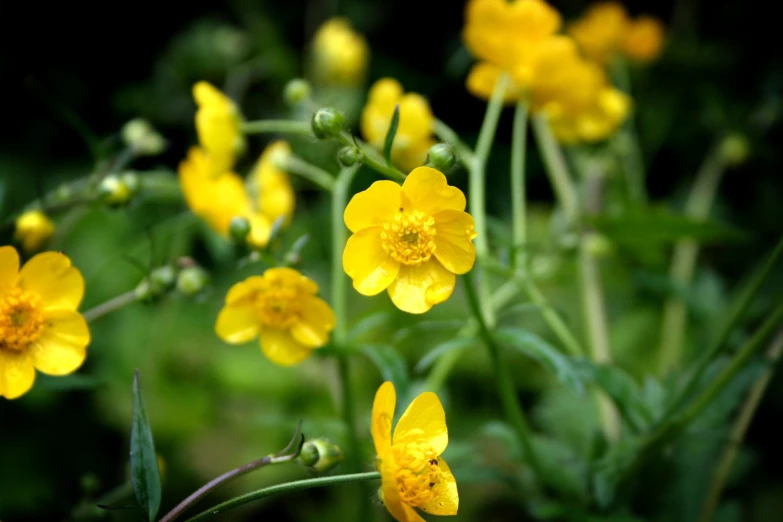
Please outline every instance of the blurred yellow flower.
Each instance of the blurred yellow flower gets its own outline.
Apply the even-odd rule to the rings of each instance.
[[[233,344],[245,343],[259,336],[262,352],[273,362],[282,366],[294,365],[306,359],[313,350],[325,345],[335,324],[335,316],[328,304],[316,296],[319,287],[310,279],[291,268],[273,268],[265,271],[262,276],[254,276],[234,285],[226,295],[225,304],[218,316],[215,328],[217,335],[226,342]]]
[[[628,18],[625,9],[621,4],[614,2],[601,2],[592,5],[587,9],[583,16],[568,27],[568,32],[577,42],[587,57],[601,63],[608,63],[614,56],[623,38],[628,22]]]
[[[405,170],[410,170],[423,164],[426,160],[427,151],[435,142],[432,137],[434,122],[434,117],[426,98],[416,93],[403,93],[403,89],[399,82],[389,77],[377,81],[370,89],[367,103],[362,112],[360,125],[363,136],[370,144],[379,149],[383,148],[385,140],[393,115],[395,105],[399,104],[399,122],[391,153],[392,162]]]
[[[43,248],[53,235],[55,231],[55,225],[46,214],[39,210],[31,210],[22,213],[15,221],[15,228],[14,239],[21,243],[23,250],[28,253],[35,252]]]
[[[86,347],[90,341],[90,333],[85,320],[77,310],[84,294],[84,282],[80,272],[72,266],[69,258],[58,252],[46,252],[34,256],[20,269],[20,260],[15,248],[3,245],[0,249],[0,395],[12,400],[21,396],[33,386],[36,370],[49,375],[64,375],[72,373],[80,367],[86,356]]]
[[[231,220],[235,217],[243,217],[247,219],[251,227],[247,240],[250,245],[257,248],[263,247],[268,243],[274,221],[281,216],[289,220],[294,208],[294,194],[287,175],[274,164],[273,157],[291,153],[288,144],[284,142],[275,142],[266,148],[251,179],[250,185],[252,198],[240,177],[231,171],[216,176],[210,160],[201,148],[193,147],[179,166],[179,179],[185,200],[193,213],[203,218],[213,229],[224,237],[228,237]]]
[[[369,56],[369,49],[364,37],[353,30],[348,20],[343,18],[332,18],[324,23],[316,32],[313,42],[313,55],[314,73],[316,80],[322,83],[351,86],[361,84],[364,80],[366,73]]]
[[[233,168],[236,158],[244,152],[245,146],[245,139],[240,129],[242,118],[240,113],[233,101],[212,85],[201,80],[193,86],[193,96],[198,108],[195,117],[195,124],[200,144],[204,151],[209,155],[214,174],[221,174]]]
[[[354,233],[348,240],[343,256],[343,269],[352,278],[354,288],[363,295],[373,296],[387,289],[393,303],[401,310],[411,313],[424,313],[434,305],[443,302],[452,294],[456,280],[455,274],[464,274],[474,266],[476,254],[472,241],[476,235],[473,218],[465,210],[466,202],[464,194],[457,188],[448,185],[446,178],[440,171],[427,167],[419,167],[412,171],[401,186],[391,181],[377,181],[366,190],[355,195],[347,206],[344,215],[345,224]]]
[[[425,392],[416,397],[400,418],[392,436],[392,425],[396,404],[396,394],[392,382],[384,382],[376,393],[372,409],[371,432],[377,455],[376,465],[381,475],[380,497],[389,512],[398,522],[424,522],[414,508],[418,508],[426,513],[436,515],[457,515],[459,499],[456,481],[447,463],[441,456],[448,444],[448,434],[444,410],[438,397],[433,392]]]
[[[467,78],[466,85],[468,92],[480,99],[486,100],[490,99],[499,76],[504,72],[500,67],[489,62],[479,62],[472,67]],[[526,91],[514,81],[510,81],[504,93],[503,99],[504,103],[510,103],[518,101],[524,97]]]
[[[664,28],[662,23],[658,20],[649,16],[640,16],[629,23],[625,32],[622,43],[622,49],[627,57],[640,61],[649,61],[655,59],[660,53],[663,47],[664,33]]]

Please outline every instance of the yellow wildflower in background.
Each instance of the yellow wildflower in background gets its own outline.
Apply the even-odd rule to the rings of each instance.
[[[432,137],[434,122],[434,117],[426,99],[418,93],[404,93],[400,82],[390,78],[385,78],[377,81],[370,89],[367,103],[362,112],[360,125],[363,136],[375,148],[382,149],[391,123],[395,105],[399,104],[399,122],[391,153],[392,162],[405,170],[410,170],[423,164],[426,160],[427,151],[435,142]]]
[[[225,305],[218,316],[214,331],[223,340],[234,345],[250,341],[258,336],[263,353],[273,362],[282,366],[294,365],[304,360],[316,349],[325,345],[335,324],[335,316],[328,304],[316,296],[319,287],[310,279],[291,268],[273,268],[265,271],[262,276],[254,276],[232,286],[226,296]]]
[[[658,20],[649,16],[640,16],[629,23],[625,32],[622,43],[622,49],[626,56],[632,59],[640,61],[649,61],[657,58],[661,51],[663,46],[664,34],[664,28],[662,23]]]
[[[316,80],[322,83],[353,86],[361,84],[364,80],[366,73],[369,56],[369,49],[364,37],[353,30],[348,20],[343,18],[332,18],[324,23],[316,32],[313,42],[313,57],[314,73]]]
[[[427,167],[419,167],[412,171],[401,186],[391,181],[377,181],[366,190],[355,195],[346,207],[344,221],[353,234],[348,240],[343,255],[343,269],[352,278],[354,288],[363,295],[371,296],[387,290],[395,306],[408,313],[423,313],[449,298],[453,291],[457,274],[464,274],[474,266],[476,254],[472,241],[476,235],[473,218],[465,212],[466,202],[464,194],[457,188],[448,185],[446,178],[440,171]]]
[[[444,410],[438,397],[433,392],[424,392],[413,401],[400,418],[392,435],[392,425],[396,404],[396,394],[392,382],[384,382],[376,393],[372,410],[371,432],[377,455],[377,467],[381,475],[380,497],[389,512],[398,522],[425,522],[414,508],[418,508],[426,513],[436,515],[457,515],[459,499],[456,481],[447,463],[441,456],[448,444],[448,434]]]
[[[10,399],[20,397],[33,386],[36,369],[45,374],[61,376],[72,373],[81,366],[86,356],[86,347],[90,341],[90,332],[82,315],[77,310],[84,294],[84,282],[80,272],[72,266],[68,257],[58,252],[47,252],[36,255],[20,268],[20,260],[15,248],[3,245],[0,249],[0,395]]]
[[[263,151],[251,177],[251,185],[255,189],[251,192],[257,193],[257,205],[260,212],[264,214],[272,224],[280,215],[285,217],[288,223],[295,207],[295,197],[288,173],[280,168],[291,154],[291,147],[286,141],[277,141],[268,145]]]
[[[568,28],[569,33],[577,42],[587,57],[600,63],[606,63],[610,61],[619,47],[628,24],[628,17],[624,7],[620,4],[615,2],[601,2],[590,6],[581,18],[571,24]]]
[[[245,146],[245,139],[240,129],[242,118],[238,109],[232,100],[212,85],[202,80],[193,86],[193,96],[198,108],[195,117],[195,124],[200,144],[204,151],[209,155],[214,174],[221,174],[233,168],[236,158],[244,152]]]
[[[23,213],[15,220],[15,228],[14,239],[21,243],[23,250],[28,253],[35,252],[43,248],[53,235],[55,231],[55,225],[47,215],[39,210],[31,210]]]

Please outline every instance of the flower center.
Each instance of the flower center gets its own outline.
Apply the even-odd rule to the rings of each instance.
[[[45,320],[39,308],[41,302],[40,295],[17,288],[13,288],[0,295],[0,349],[8,349],[18,351],[25,350],[42,335],[45,324]]]
[[[439,467],[439,459],[429,442],[409,442],[393,445],[392,452],[396,468],[394,474],[401,501],[413,507],[421,507],[432,501],[436,496],[435,490],[440,481],[442,473]]]
[[[301,314],[301,307],[299,302],[297,289],[293,287],[283,285],[280,281],[271,281],[266,288],[259,290],[254,299],[254,303],[259,315],[261,322],[266,326],[284,329],[289,328],[299,321]]]
[[[434,238],[436,232],[434,218],[418,211],[412,211],[406,212],[401,209],[393,219],[384,223],[381,235],[383,250],[398,262],[408,265],[417,265],[429,260],[436,249]]]

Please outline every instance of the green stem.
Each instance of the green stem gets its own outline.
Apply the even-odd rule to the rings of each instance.
[[[565,159],[559,146],[551,130],[547,117],[544,113],[540,113],[533,118],[533,128],[541,157],[557,198],[568,220],[572,224],[577,222],[579,215],[579,206],[577,193],[569,173]]]
[[[249,135],[254,134],[272,133],[279,134],[291,134],[312,135],[310,122],[289,120],[256,120],[252,121],[243,122],[241,126],[241,131],[245,134]]]
[[[387,165],[383,159],[372,149],[365,143],[347,132],[342,132],[336,139],[345,146],[354,147],[358,149],[362,156],[361,162],[381,174],[393,180],[402,181],[406,180],[406,174],[392,166]]]
[[[521,283],[523,289],[527,294],[530,300],[536,305],[544,320],[552,332],[558,339],[569,354],[573,356],[583,356],[587,353],[568,326],[562,318],[548,302],[543,294],[531,279],[527,277]]]
[[[487,346],[492,364],[494,377],[506,417],[514,429],[532,471],[542,481],[546,479],[543,470],[533,446],[532,433],[526,419],[508,368],[503,362],[500,348],[488,326],[485,311],[474,287],[471,272],[469,272],[462,277],[468,302],[479,325],[479,330]]]
[[[769,367],[758,379],[749,393],[733,426],[719,463],[715,470],[705,501],[700,518],[700,522],[710,522],[718,506],[721,495],[735,459],[755,413],[770,382],[777,363],[783,353],[783,330],[780,330],[768,349],[767,356]]]
[[[434,123],[433,130],[436,136],[442,141],[450,145],[456,153],[458,161],[462,163],[467,169],[474,160],[474,153],[469,146],[462,141],[457,133],[441,120],[436,119]]]
[[[631,111],[619,132],[614,136],[613,141],[619,147],[630,199],[637,204],[646,204],[648,199],[645,184],[645,170],[635,118],[635,110]],[[631,81],[626,59],[618,55],[613,61],[612,68],[614,75],[614,80],[619,89],[625,92],[628,96],[632,96],[631,87]]]
[[[527,247],[526,230],[526,215],[525,168],[526,144],[526,134],[528,115],[528,106],[526,101],[522,100],[516,104],[512,133],[511,152],[511,187],[512,209],[512,233],[514,254],[513,259],[513,266],[518,273],[526,273],[526,251]]]
[[[298,175],[310,181],[321,188],[329,192],[334,191],[335,180],[333,176],[328,172],[294,155],[290,155],[285,162],[285,171]]]
[[[671,296],[664,303],[661,331],[659,370],[662,373],[679,367],[682,354],[682,345],[687,325],[687,309],[684,301],[678,296]],[[717,145],[708,155],[698,173],[685,208],[685,215],[696,220],[704,220],[708,217],[717,193],[717,189],[725,169],[725,163]],[[670,278],[673,283],[681,287],[687,287],[692,280],[698,255],[698,244],[691,240],[683,240],[676,243],[670,268]]]
[[[139,297],[134,289],[125,293],[119,295],[86,311],[82,315],[87,322],[91,322],[97,319],[122,308],[137,301]]]
[[[279,494],[314,488],[354,482],[360,482],[380,479],[380,472],[367,472],[347,475],[328,476],[302,480],[266,487],[232,499],[217,505],[187,520],[187,522],[196,522],[207,520],[227,511],[256,500]],[[364,499],[357,499],[360,503]]]

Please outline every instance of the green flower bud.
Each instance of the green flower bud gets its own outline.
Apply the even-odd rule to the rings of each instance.
[[[122,206],[129,202],[133,195],[132,191],[128,185],[120,176],[114,175],[109,175],[102,180],[98,188],[98,191],[104,203],[108,206],[114,208]]]
[[[135,290],[136,295],[138,300],[151,300],[160,296],[174,286],[177,276],[177,272],[175,268],[168,265],[164,265],[153,270],[148,277],[141,281]]]
[[[189,297],[197,295],[205,288],[209,281],[209,274],[202,268],[198,266],[189,266],[181,270],[177,276],[176,287],[180,293]]]
[[[310,85],[306,80],[299,78],[291,80],[287,83],[284,89],[284,101],[289,106],[295,106],[309,99],[311,95],[311,89]]]
[[[236,216],[231,219],[229,226],[229,234],[232,240],[237,244],[241,245],[245,244],[247,238],[251,230],[251,226],[249,220],[242,216]]]
[[[345,119],[342,113],[334,109],[328,108],[322,108],[314,113],[312,119],[312,129],[315,136],[319,139],[328,139],[337,137],[342,131]]]
[[[344,167],[350,167],[356,165],[360,161],[362,156],[361,152],[356,147],[352,146],[347,146],[340,149],[337,156],[340,164]]]
[[[120,176],[120,180],[126,185],[132,196],[135,196],[138,192],[140,188],[140,183],[138,175],[133,171],[126,171]]]
[[[750,144],[745,136],[737,133],[733,133],[724,138],[720,145],[720,153],[728,165],[733,166],[738,166],[745,162],[750,152]]]
[[[452,168],[456,160],[454,153],[449,145],[444,143],[439,143],[434,145],[429,149],[427,158],[426,165],[442,172],[446,172]]]
[[[146,155],[151,156],[159,154],[166,148],[166,140],[144,119],[137,118],[130,121],[125,124],[121,131],[122,140],[126,146],[132,149],[135,154],[142,156]]]
[[[344,458],[342,451],[338,446],[325,439],[313,439],[305,442],[300,453],[299,457],[300,462],[313,471],[319,473],[323,473],[337,466]]]
[[[613,254],[615,250],[613,242],[603,235],[594,233],[587,236],[585,243],[585,247],[588,253],[597,258],[601,258],[609,256]]]

